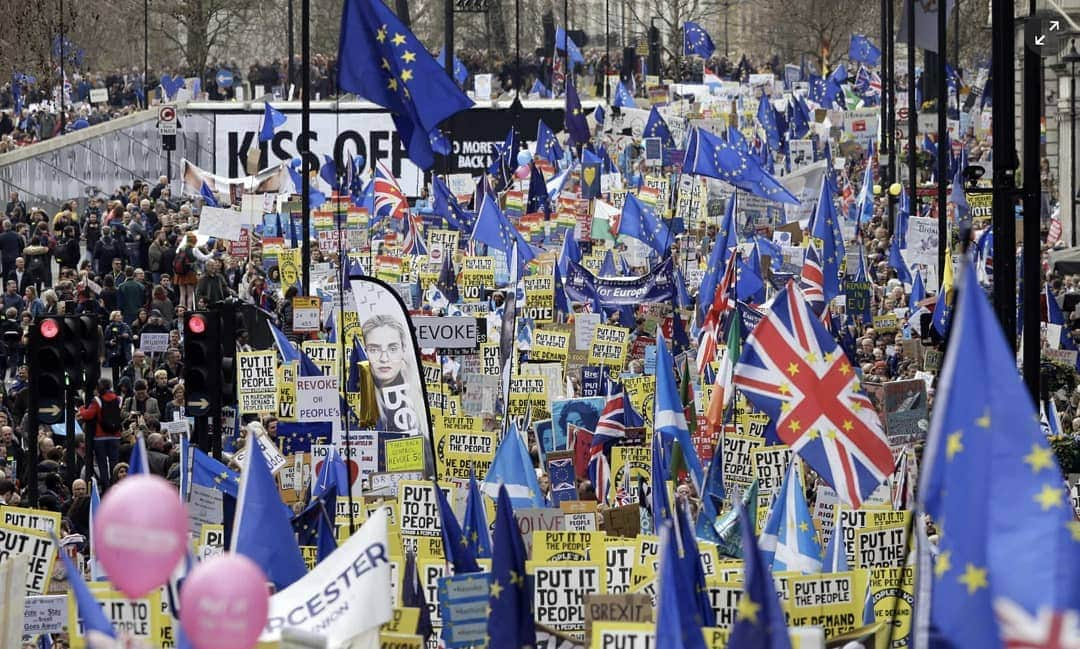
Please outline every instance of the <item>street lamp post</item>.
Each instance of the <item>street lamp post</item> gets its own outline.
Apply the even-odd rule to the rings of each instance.
[[[1077,246],[1076,207],[1077,203],[1076,172],[1076,84],[1077,66],[1080,62],[1080,53],[1076,48],[1075,43],[1071,43],[1069,51],[1061,58],[1062,63],[1067,65],[1069,69],[1069,98],[1070,140],[1069,144],[1070,158],[1070,182],[1069,211],[1071,238],[1070,245]]]

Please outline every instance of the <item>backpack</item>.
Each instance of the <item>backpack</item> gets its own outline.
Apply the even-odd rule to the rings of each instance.
[[[191,252],[187,249],[183,249],[175,256],[173,263],[173,270],[176,275],[186,275],[193,271],[193,263],[191,257]]]
[[[112,400],[99,399],[100,407],[100,412],[98,420],[98,427],[101,432],[107,434],[118,434],[123,430],[122,414],[119,399],[114,396]]]

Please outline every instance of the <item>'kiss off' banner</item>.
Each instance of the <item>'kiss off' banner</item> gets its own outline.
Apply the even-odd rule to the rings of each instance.
[[[277,129],[269,142],[260,143],[258,138],[262,117],[262,105],[254,104],[250,112],[217,112],[214,116],[214,173],[230,178],[245,175],[248,151],[255,147],[260,150],[260,170],[297,157],[301,139],[306,139],[318,165],[323,165],[326,156],[332,156],[340,169],[350,155],[362,155],[368,168],[376,161],[383,163],[398,179],[403,191],[410,196],[419,196],[425,176],[407,157],[407,152],[396,131],[389,113],[377,108],[342,108],[340,112],[318,109],[311,111],[311,133],[302,137],[300,110],[274,106],[286,115],[286,123]],[[445,126],[451,141],[450,173],[470,173],[477,175],[488,167],[495,145],[503,142],[509,129],[515,124],[515,113],[509,109],[474,108],[454,116]],[[522,109],[517,126],[526,141],[534,142],[538,122],[541,118],[554,130],[559,130],[563,122],[563,109],[532,107]],[[435,168],[441,172],[445,168],[440,155]]]
[[[598,295],[602,307],[607,308],[629,305],[637,305],[649,303],[669,302],[673,299],[674,283],[674,274],[672,258],[667,257],[647,274],[636,278],[599,278],[577,263],[570,260],[563,288],[571,301],[591,303],[594,295]]]

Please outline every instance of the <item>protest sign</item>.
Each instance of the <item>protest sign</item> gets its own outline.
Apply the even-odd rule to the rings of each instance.
[[[296,379],[298,372],[298,361],[284,362],[278,366],[276,374],[278,414],[278,419],[282,421],[296,421],[297,396]]]
[[[483,644],[487,638],[488,607],[491,588],[490,573],[464,574],[439,579],[438,590],[438,603],[443,626],[442,637],[448,649],[453,649]]]
[[[271,597],[268,619],[260,640],[264,642],[278,642],[283,628],[289,627],[320,634],[336,646],[372,629],[377,634],[379,626],[392,618],[392,603],[390,597],[371,597],[372,593],[391,593],[391,581],[387,535],[388,514],[380,508],[347,541],[298,581]]]
[[[0,563],[14,555],[25,555],[28,559],[28,565],[24,575],[26,591],[26,595],[47,595],[52,575],[57,548],[56,544],[48,534],[37,529],[13,526],[5,523],[0,525]]]
[[[869,582],[870,602],[873,608],[875,620],[892,626],[895,630],[890,634],[893,640],[893,647],[909,647],[913,645],[911,633],[914,622],[915,576],[915,567],[900,567],[878,568],[870,571]]]
[[[35,636],[46,633],[61,633],[67,625],[67,607],[65,595],[29,596],[25,601],[25,608],[23,612],[23,635]],[[18,612],[18,608],[13,606],[14,612]],[[0,633],[0,638],[4,637]]]
[[[535,622],[559,631],[584,631],[585,619],[584,597],[590,593],[604,593],[604,569],[600,561],[526,561],[526,572],[534,577],[532,582]]]
[[[604,523],[604,529],[610,537],[634,538],[640,534],[640,505],[635,503],[603,510],[602,515]]]
[[[758,482],[758,506],[760,512],[768,511],[775,495],[780,492],[785,473],[793,457],[793,450],[787,445],[782,444],[771,446],[759,447],[752,449],[751,454],[754,470],[754,475]],[[766,521],[767,517],[762,515],[757,517],[757,533],[762,530]]]
[[[322,375],[330,377],[336,377],[340,371],[340,367],[337,358],[338,345],[326,342],[305,340],[301,345],[302,351],[309,356],[314,365],[317,367]]]
[[[550,496],[552,503],[557,505],[562,503],[575,501],[578,496],[575,478],[574,451],[553,451],[546,454],[547,466],[547,473],[549,477],[551,488]]]
[[[855,567],[866,568],[903,567],[907,554],[907,523],[903,520],[891,524],[876,526],[868,526],[855,530],[855,554],[856,558]]]
[[[534,418],[543,416],[550,412],[550,405],[548,399],[548,389],[546,377],[542,376],[518,374],[510,377],[509,396],[509,402],[507,406],[507,414],[513,416],[522,416],[531,412]]]
[[[497,433],[493,431],[481,431],[481,418],[465,416],[447,416],[435,415],[435,441],[436,455],[440,464],[439,476],[448,480],[458,479],[467,480],[470,474],[470,468],[476,475],[485,476],[494,457],[497,446]]]
[[[93,582],[88,585],[101,606],[103,612],[117,633],[148,646],[156,644],[156,640],[160,637],[161,613],[161,592],[156,590],[142,597],[132,598],[110,588],[107,582]],[[86,649],[88,645],[82,621],[78,613],[74,597],[68,597],[67,622],[71,649]]]
[[[857,535],[859,530],[869,528],[891,527],[897,525],[906,526],[912,513],[908,510],[900,511],[864,509],[854,510],[840,504],[836,504],[841,524],[847,561],[849,566],[856,567],[863,567],[858,563],[857,542]]]
[[[587,594],[585,598],[585,629],[587,637],[591,637],[593,624],[620,623],[653,623],[654,617],[654,610],[647,595],[629,594]],[[612,645],[603,645],[607,647]]]
[[[293,296],[293,331],[300,332],[319,331],[321,323],[320,301],[318,297]]]
[[[849,571],[814,575],[792,575],[787,578],[787,597],[785,603],[789,626],[823,626],[826,639],[862,626],[866,586],[866,571]]]
[[[619,489],[624,490],[623,499],[630,498],[629,493],[634,493],[640,481],[647,487],[651,484],[652,471],[651,466],[652,453],[650,448],[631,446],[616,446],[612,448],[611,469],[611,493],[610,500],[614,502],[619,499]]]
[[[240,239],[242,227],[249,221],[241,212],[228,208],[213,207],[208,205],[201,208],[198,235],[232,241],[236,241]]]
[[[385,441],[385,467],[387,471],[395,472],[400,471],[423,471],[426,441],[423,437],[417,436]]]
[[[441,517],[433,483],[426,481],[400,482],[398,486],[399,528],[405,548],[417,551],[421,544],[418,540],[421,537],[437,537],[441,540]],[[439,486],[446,495],[448,501],[453,501],[453,487],[448,483]]]
[[[299,421],[312,422],[330,422],[335,423],[335,429],[340,425],[340,401],[338,391],[338,380],[336,376],[297,377],[297,417]]]
[[[0,521],[5,526],[19,527],[60,534],[61,513],[52,511],[37,509],[19,508],[8,506],[0,506]]]
[[[741,434],[734,432],[727,426],[721,439],[722,446],[723,480],[725,489],[729,494],[731,487],[736,487],[741,491],[746,489],[753,481],[755,477],[754,465],[752,459],[754,450],[764,445],[764,439]]]
[[[276,413],[278,406],[277,402],[278,390],[276,383],[276,350],[266,351],[237,351],[237,375],[236,379],[239,409],[242,414]]]
[[[716,619],[716,628],[729,629],[733,626],[736,619],[737,605],[742,592],[742,581],[740,577],[722,578],[718,576],[707,580],[708,597]]]
[[[533,341],[529,356],[530,360],[544,360],[559,361],[565,364],[569,357],[571,332],[566,332],[537,329],[534,333]]]
[[[595,365],[604,365],[618,369],[622,368],[625,363],[629,342],[629,330],[621,326],[600,325],[595,328],[594,336],[591,341],[588,362]]]
[[[287,458],[283,455],[268,435],[260,434],[256,436],[256,441],[272,473],[276,475],[288,462]],[[246,446],[234,453],[234,459],[236,463],[242,466],[245,458],[247,450]]]
[[[590,649],[612,649],[616,648],[637,649],[653,649],[657,647],[655,635],[655,624],[650,622],[625,622],[600,620],[595,622],[591,628],[591,641],[589,645]]]
[[[139,345],[140,351],[147,353],[162,353],[168,350],[169,342],[169,333],[140,333],[139,338]]]
[[[894,446],[924,439],[929,429],[929,408],[926,382],[920,379],[884,382],[884,424],[890,445]]]
[[[535,322],[540,323],[552,322],[554,318],[554,275],[547,276],[531,276],[523,278],[522,282],[524,286],[526,298],[524,309],[518,312],[518,317],[532,318]]]
[[[421,349],[436,349],[477,350],[480,343],[482,329],[482,320],[473,317],[455,316],[413,316],[412,323],[417,335],[417,343]]]
[[[605,537],[605,532],[582,532],[538,530],[533,533],[531,558],[537,561],[587,561],[593,559],[600,560]]]

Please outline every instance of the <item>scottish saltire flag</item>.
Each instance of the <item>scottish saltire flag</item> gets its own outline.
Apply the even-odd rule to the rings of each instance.
[[[770,564],[773,571],[797,571],[808,574],[820,571],[822,567],[821,548],[816,538],[816,532],[806,499],[800,462],[794,457],[787,469],[780,491],[774,501],[759,541],[762,557]]]
[[[872,43],[867,36],[859,34],[851,34],[849,50],[849,57],[852,61],[874,66],[879,65],[881,57],[881,50]]]
[[[684,460],[699,494],[704,480],[704,470],[691,439],[679,391],[679,385],[674,372],[674,362],[662,332],[658,332],[657,339],[655,408],[654,413],[654,424],[655,434],[659,436],[664,443],[665,449],[670,448],[672,442],[678,442]]]
[[[636,104],[633,96],[623,83],[622,81],[619,81],[616,86],[615,95],[612,102],[612,106],[623,108],[621,107],[635,108]]]
[[[557,51],[566,52],[572,65],[583,64],[585,59],[577,44],[569,37],[564,28],[560,26],[556,29],[555,38],[555,47]]]
[[[729,647],[741,649],[791,649],[783,606],[777,595],[777,590],[769,563],[760,550],[754,535],[755,525],[741,501],[736,501],[735,511],[741,532],[742,557],[744,562],[743,575],[743,592],[739,600],[735,619],[728,642]]]
[[[850,569],[847,561],[843,535],[842,518],[839,507],[834,507],[833,528],[832,534],[825,550],[821,571],[825,573],[845,572]]]
[[[468,77],[468,71],[462,61],[455,55],[453,58],[453,69],[452,76],[459,86],[464,85]],[[446,53],[445,46],[439,50],[438,60],[444,69],[449,69],[446,59]]]
[[[862,181],[857,200],[856,217],[857,215],[857,225],[870,223],[873,217],[874,206],[873,185],[874,187],[873,169],[873,165],[868,163],[865,168]],[[873,141],[867,146],[867,161],[873,160]]]
[[[774,177],[763,170],[758,162],[752,159],[748,153],[741,152],[724,142],[718,137],[698,128],[693,128],[689,136],[685,159],[685,170],[689,173],[708,176],[722,180],[754,195],[780,202],[799,204],[799,200]]]
[[[789,281],[787,287],[778,294],[769,313],[760,321],[748,338],[735,373],[734,383],[756,407],[769,415],[781,440],[793,448],[804,461],[834,488],[842,501],[856,508],[893,472],[893,461],[878,415],[872,403],[861,390],[858,379],[848,359],[839,349],[831,334],[812,312],[800,291]]]
[[[971,267],[962,267],[954,331],[945,356],[923,460],[918,498],[923,510],[942,524],[932,574],[921,574],[919,602],[928,602],[929,627],[942,642],[958,649],[997,647],[1074,647],[1080,634],[1080,531],[1059,466],[1045,436],[1039,430],[1036,408],[1016,371],[1015,356]]]
[[[568,145],[587,144],[590,138],[590,134],[581,102],[572,78],[568,77],[566,81],[566,93],[564,125],[569,137]]]
[[[266,142],[272,140],[275,131],[286,123],[287,119],[285,115],[273,107],[269,102],[264,102],[264,113],[260,129],[259,138],[259,142]]]
[[[694,55],[707,59],[715,52],[715,47],[708,33],[698,24],[694,22],[686,21],[683,26],[683,37],[684,43],[683,54],[687,56]]]
[[[535,622],[533,615],[532,590],[526,581],[526,568],[527,552],[514,515],[513,499],[505,486],[498,487],[491,573],[491,581],[487,633],[490,647],[523,647],[536,645]],[[516,431],[507,436],[517,438]]]
[[[472,102],[417,38],[381,0],[346,0],[342,14],[339,40],[337,85],[342,91],[355,93],[390,111],[397,130],[408,151],[409,158],[423,169],[430,169],[435,162],[430,135],[447,118],[472,106]]]
[[[515,506],[519,508],[545,507],[543,494],[539,486],[529,453],[515,426],[512,422],[509,431],[500,443],[482,486],[482,491],[490,497],[498,497],[501,487],[505,488]]]

